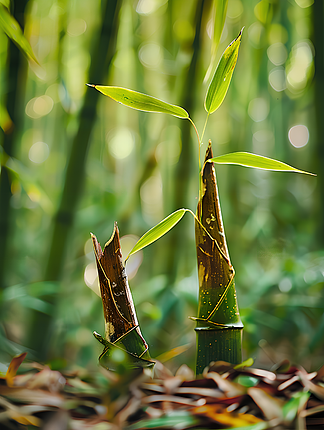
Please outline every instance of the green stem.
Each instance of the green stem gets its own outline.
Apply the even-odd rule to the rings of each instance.
[[[207,115],[203,129],[201,139],[202,142],[204,135],[208,120],[210,114],[208,111]]]
[[[198,151],[199,167],[199,173],[201,169],[201,163],[200,150],[201,142],[198,131],[196,127],[194,122],[193,121],[189,116],[188,118],[189,120],[193,126],[195,130],[197,136],[198,144]]]
[[[193,126],[195,130],[197,136],[198,144],[198,157],[199,171],[198,180],[199,188],[198,201],[199,201],[202,195],[202,190],[201,171],[201,156],[200,154],[201,142],[198,131],[195,125],[195,124],[189,116],[189,120]]]

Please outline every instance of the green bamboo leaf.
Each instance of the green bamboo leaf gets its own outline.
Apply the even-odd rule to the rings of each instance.
[[[87,84],[87,85],[96,89],[103,94],[124,105],[130,107],[134,109],[148,112],[163,113],[169,114],[178,117],[185,119],[190,117],[187,111],[181,107],[167,103],[163,101],[148,95],[131,90],[119,87],[109,86],[104,86]]]
[[[160,238],[164,235],[170,230],[181,220],[185,213],[190,210],[186,209],[179,209],[171,214],[160,222],[160,223],[155,226],[148,231],[140,238],[136,244],[132,249],[128,255],[125,261],[133,254],[154,242]]]
[[[293,394],[291,399],[283,406],[283,414],[286,422],[293,422],[296,417],[299,411],[304,407],[310,396],[310,392],[297,392]]]
[[[148,419],[143,419],[137,422],[126,427],[126,430],[154,429],[177,428],[183,428],[183,429],[192,427],[198,424],[199,422],[198,418],[190,413],[190,411],[183,411],[172,411],[166,415],[159,417],[155,417]]]
[[[254,168],[264,170],[279,171],[294,172],[306,174],[314,176],[317,176],[312,173],[300,170],[282,162],[269,158],[255,154],[246,152],[235,152],[220,156],[209,159],[207,162],[213,162],[219,164],[229,164],[240,165],[246,167]]]
[[[235,366],[234,365],[234,369],[240,369],[245,367],[249,367],[253,365],[254,363],[254,359],[250,357],[250,358],[247,359],[241,363],[240,363]]]
[[[28,58],[34,60],[38,65],[38,62],[35,56],[29,43],[25,37],[22,31],[20,26],[13,16],[9,12],[7,8],[0,4],[0,27],[7,35],[18,47]]]
[[[268,422],[263,421],[255,424],[254,424],[241,427],[227,427],[226,430],[264,430],[269,428],[270,426]]]
[[[226,95],[234,70],[237,61],[238,55],[242,34],[243,28],[237,38],[227,47],[222,56],[219,62],[213,77],[206,94],[205,103],[205,108],[209,115],[210,114],[217,110],[222,103]]]

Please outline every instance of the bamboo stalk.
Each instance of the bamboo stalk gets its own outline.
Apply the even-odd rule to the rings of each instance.
[[[148,347],[142,335],[138,322],[125,268],[123,264],[117,223],[115,223],[113,234],[110,239],[106,244],[103,251],[96,237],[92,234],[92,239],[96,258],[105,322],[105,342],[100,335],[94,333],[95,337],[104,344],[105,348],[99,359],[105,367],[109,367],[109,353],[114,346],[122,349],[130,356],[133,366],[138,367],[151,367],[154,363],[150,361],[150,357],[148,351]]]
[[[4,133],[0,127],[0,137],[4,154],[10,157],[15,155],[17,143],[17,134],[21,128],[23,105],[22,101],[25,90],[25,84],[27,76],[27,62],[17,46],[9,39],[8,46],[8,54],[7,59],[8,65],[7,86],[8,90],[6,104],[7,110],[12,123],[8,124],[8,128]],[[3,165],[0,172],[0,267],[0,289],[5,288],[5,274],[9,259],[8,249],[12,216],[10,206],[10,200],[12,196],[10,171]],[[12,15],[24,30],[24,16],[25,10],[28,0],[12,1]]]
[[[315,105],[316,135],[315,159],[316,159],[314,170],[318,172],[318,181],[319,199],[318,203],[319,219],[323,219],[324,215],[324,176],[323,172],[324,152],[324,147],[322,143],[324,132],[323,112],[324,108],[324,31],[323,27],[324,5],[322,1],[315,1],[312,7],[313,35],[312,39],[315,49],[316,54],[314,57],[315,71],[314,82],[315,86],[314,97]],[[324,227],[323,222],[319,222],[317,229],[317,236],[321,245],[324,245]]]
[[[95,91],[86,91],[84,100],[79,117],[79,127],[74,137],[66,172],[60,204],[53,221],[53,231],[44,279],[48,281],[59,280],[61,276],[69,234],[72,227],[82,190],[85,173],[86,158],[96,117],[96,109],[98,101],[99,93]],[[115,51],[116,38],[118,27],[118,17],[121,0],[106,0],[103,4],[102,22],[91,52],[91,63],[89,71],[89,82],[102,82],[107,73]],[[27,345],[37,352],[39,358],[43,361],[47,358],[52,321],[52,317],[36,311],[32,317]],[[45,297],[48,302],[55,305],[57,297]]]
[[[173,198],[169,208],[179,208],[188,206],[189,187],[193,169],[196,158],[197,150],[191,143],[192,124],[188,121],[182,121],[180,125],[182,148],[178,162],[175,169],[175,176],[174,183],[168,193],[173,193]],[[192,55],[188,70],[183,71],[183,77],[179,83],[182,87],[180,101],[179,105],[184,107],[188,112],[192,112],[194,109],[195,96],[193,91],[188,91],[188,88],[194,88],[197,84],[197,64],[201,50],[202,34],[201,30],[204,13],[208,12],[205,0],[199,0],[194,4],[193,25],[195,29],[195,36],[191,47]],[[169,278],[168,285],[172,288],[176,279],[179,266],[178,261],[178,255],[185,255],[188,249],[188,245],[185,232],[188,226],[187,221],[183,220],[176,230],[170,231],[168,252],[166,256],[166,265]],[[166,204],[170,203],[167,200]]]
[[[220,360],[234,363],[238,363],[242,361],[241,343],[243,326],[240,319],[234,281],[234,269],[231,264],[226,242],[216,181],[214,165],[205,161],[213,157],[211,141],[209,141],[202,173],[202,185],[203,195],[198,203],[197,212],[198,218],[209,234],[209,236],[197,221],[195,228],[198,267],[199,289],[198,317],[194,319],[198,322],[195,330],[197,334],[197,359],[196,370],[197,374],[201,374],[206,366],[212,361]]]

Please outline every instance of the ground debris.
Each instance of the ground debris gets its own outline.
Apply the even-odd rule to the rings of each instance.
[[[193,372],[184,364],[174,376],[158,361],[155,366],[155,373],[153,378],[148,369],[129,370],[120,375],[100,368],[95,375],[87,374],[84,370],[71,373],[52,370],[48,367],[33,363],[26,372],[17,375],[17,370],[27,354],[23,354],[13,359],[6,374],[0,377],[0,429],[24,429],[41,428],[47,430],[82,429],[105,430],[130,430],[154,428],[159,429],[214,429],[237,428],[249,430],[276,429],[313,429],[324,428],[324,367],[317,372],[307,373],[305,369],[288,365],[278,366],[273,371],[235,366],[222,362],[213,363],[206,369],[201,377],[195,378]]]

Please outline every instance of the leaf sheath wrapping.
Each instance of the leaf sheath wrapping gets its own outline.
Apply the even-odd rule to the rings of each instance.
[[[213,165],[205,162],[202,172],[202,182],[203,194],[198,204],[197,213],[198,218],[209,234],[209,236],[202,226],[196,221],[195,225],[196,245],[198,266],[199,292],[198,317],[193,319],[197,321],[197,374],[201,373],[206,365],[212,360],[223,360],[235,363],[241,361],[241,331],[243,327],[239,316],[234,279],[234,269],[230,261],[222,220],[217,188],[215,171]],[[206,153],[205,161],[213,157],[210,141]]]
[[[110,345],[114,345],[123,349],[129,354],[134,357],[139,358],[147,354],[148,347],[141,333],[138,323],[130,289],[128,283],[126,272],[122,262],[122,255],[120,247],[119,234],[116,222],[113,233],[110,239],[106,244],[103,251],[96,237],[92,234],[92,239],[96,258],[105,322],[105,334],[106,346],[104,351],[100,358],[107,353]],[[100,337],[96,336],[97,340]]]

